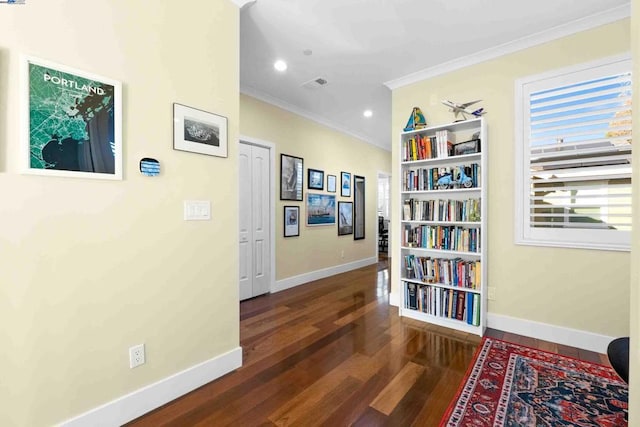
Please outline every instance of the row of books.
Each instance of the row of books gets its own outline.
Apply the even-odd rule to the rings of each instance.
[[[411,254],[404,256],[405,270],[405,278],[418,280],[427,283],[441,284],[471,289],[481,289],[481,263],[479,260],[473,261],[464,260],[460,258],[440,258],[422,257]]]
[[[455,142],[455,138],[456,134],[446,130],[436,131],[435,136],[419,135],[415,135],[407,140],[403,141],[403,156],[402,161],[411,161],[438,158],[444,158],[453,155],[453,146]]]
[[[475,163],[451,167],[429,168],[420,168],[403,171],[402,182],[403,191],[425,191],[438,189],[438,181],[442,176],[450,175],[452,183],[460,182],[462,172],[471,179],[471,186],[466,188],[475,188],[480,187],[481,168],[479,164]]]
[[[480,326],[480,295],[459,290],[440,288],[427,285],[422,285],[405,282],[405,308],[417,310],[434,316],[458,320],[474,326]]]
[[[403,228],[402,237],[402,244],[406,247],[411,247],[446,250],[470,252],[480,252],[480,228],[466,228],[458,226],[424,225],[413,227],[409,224],[405,224]]]
[[[434,199],[428,200],[422,200],[411,198],[403,201],[403,220],[420,221],[480,221],[481,204],[480,199],[454,200],[438,200]]]

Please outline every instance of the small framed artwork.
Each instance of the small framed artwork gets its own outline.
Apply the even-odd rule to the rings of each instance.
[[[336,176],[334,175],[327,175],[327,191],[330,192],[335,193],[336,191]]]
[[[335,224],[336,203],[335,195],[308,193],[307,196],[307,204],[306,208],[307,212],[307,226],[313,226],[331,225]]]
[[[453,145],[454,156],[469,154],[478,153],[480,150],[480,139],[475,139],[463,142]]]
[[[342,202],[341,200],[338,204],[338,235],[348,235],[353,233],[353,202]]]
[[[290,237],[299,236],[299,220],[300,208],[297,206],[284,206],[284,237]]]
[[[303,201],[303,159],[301,158],[284,154],[281,154],[280,187],[280,200],[286,200]]]
[[[344,197],[351,197],[351,173],[347,172],[341,172],[341,196]]]
[[[221,157],[227,157],[227,118],[219,115],[176,103],[174,103],[174,137],[173,139],[174,149],[184,151]]]
[[[324,188],[324,171],[308,168],[308,189],[323,190]]]
[[[26,173],[41,175],[122,180],[122,85],[118,81],[50,62],[26,56],[21,56],[21,93],[23,110],[22,131],[23,159]]]

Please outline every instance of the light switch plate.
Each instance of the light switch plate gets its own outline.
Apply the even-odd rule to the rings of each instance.
[[[188,221],[195,220],[211,220],[211,205],[210,201],[192,200],[184,200],[184,220]]]

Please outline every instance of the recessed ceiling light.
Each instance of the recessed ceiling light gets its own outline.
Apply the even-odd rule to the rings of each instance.
[[[372,110],[365,110],[363,114],[365,118],[366,117],[368,118],[372,117],[373,113]]]
[[[274,64],[274,68],[278,71],[282,72],[286,70],[287,69],[287,65],[285,61],[281,60],[277,60]]]

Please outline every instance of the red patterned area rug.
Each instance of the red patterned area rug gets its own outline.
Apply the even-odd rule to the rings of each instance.
[[[628,402],[628,387],[611,368],[490,338],[484,338],[461,386],[440,423],[440,427],[469,426],[581,426],[604,426],[609,427],[628,426],[625,418]]]

